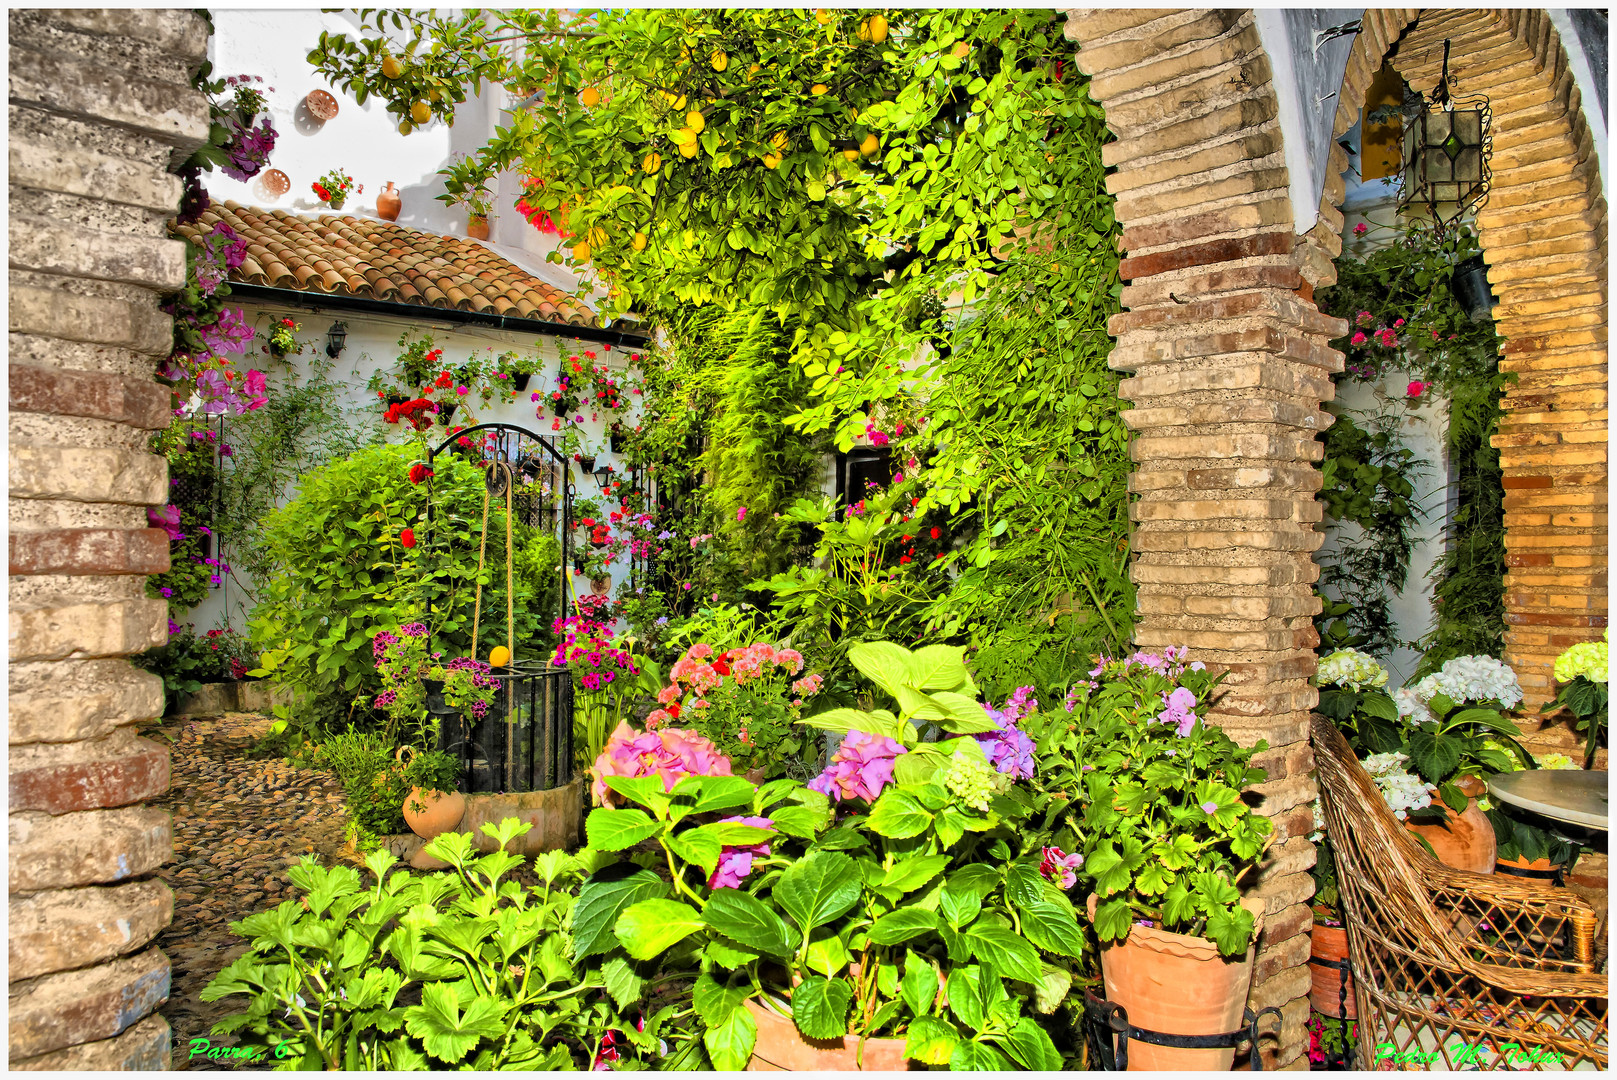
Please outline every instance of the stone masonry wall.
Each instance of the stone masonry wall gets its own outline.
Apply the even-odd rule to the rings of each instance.
[[[1497,303],[1493,314],[1505,344],[1500,369],[1518,376],[1501,405],[1505,413],[1493,445],[1500,449],[1506,493],[1506,659],[1517,672],[1525,693],[1524,709],[1535,709],[1554,696],[1553,661],[1569,645],[1599,638],[1607,624],[1606,211],[1589,127],[1557,32],[1543,10],[1431,11],[1421,15],[1415,8],[1367,11],[1340,94],[1334,133],[1342,136],[1357,120],[1366,89],[1392,45],[1398,44],[1393,66],[1413,85],[1428,93],[1440,76],[1443,40],[1451,40],[1450,70],[1462,94],[1485,93],[1493,110],[1492,192],[1476,218]],[[1340,251],[1340,184],[1325,191],[1321,223],[1310,236],[1333,254]],[[1347,166],[1346,154],[1333,146],[1332,176]]]
[[[165,235],[181,194],[169,162],[200,145],[209,129],[206,101],[189,86],[190,72],[205,54],[208,34],[204,20],[184,10],[12,10],[10,14],[9,636],[10,850],[9,874],[10,1058],[13,1069],[167,1068],[169,1027],[153,1010],[168,996],[169,962],[150,942],[171,917],[172,895],[151,873],[172,855],[168,814],[140,805],[169,786],[168,750],[134,735],[131,723],[162,713],[162,683],[123,658],[166,640],[165,604],[144,596],[144,575],[169,567],[166,535],[147,526],[145,507],[168,501],[166,463],[146,450],[148,435],[168,422],[168,391],[153,380],[155,362],[169,351],[173,331],[158,297],[184,284],[184,246]]]
[[[1137,643],[1144,648],[1188,645],[1192,656],[1230,673],[1212,718],[1244,745],[1268,741],[1257,762],[1270,772],[1260,810],[1275,821],[1276,835],[1255,884],[1267,910],[1249,997],[1252,1007],[1279,1006],[1283,1014],[1279,1045],[1264,1039],[1266,1067],[1305,1068],[1312,848],[1313,759],[1306,732],[1317,692],[1307,683],[1315,668],[1314,550],[1321,544],[1317,435],[1331,420],[1320,408],[1344,359],[1324,343],[1345,332],[1345,324],[1317,312],[1312,290],[1329,268],[1329,258],[1295,235],[1271,70],[1249,10],[1071,10],[1066,29],[1116,140],[1102,151],[1123,232],[1123,312],[1112,319],[1112,368],[1133,373],[1119,391],[1133,406],[1123,417],[1134,431],[1134,579],[1138,589]]]

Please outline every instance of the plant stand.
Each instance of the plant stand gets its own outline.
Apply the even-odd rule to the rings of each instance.
[[[1179,1049],[1216,1049],[1233,1048],[1244,1042],[1250,1041],[1250,1063],[1252,1071],[1262,1071],[1262,1061],[1258,1046],[1258,1026],[1265,1015],[1273,1014],[1278,1024],[1282,1019],[1279,1007],[1267,1007],[1254,1014],[1250,1007],[1243,1012],[1245,1026],[1230,1032],[1202,1035],[1183,1035],[1159,1032],[1137,1027],[1129,1023],[1126,1011],[1121,1005],[1107,1001],[1088,990],[1084,991],[1084,1015],[1091,1052],[1091,1064],[1104,1071],[1126,1071],[1128,1067],[1128,1040]]]
[[[1328,1017],[1350,1026],[1356,1024],[1356,1010],[1350,1015],[1348,990],[1352,983],[1352,970],[1350,958],[1344,955],[1340,960],[1312,955],[1308,961],[1310,965],[1331,969],[1337,972],[1338,999],[1335,1017]],[[1341,1052],[1325,1051],[1324,1071],[1341,1071],[1356,1070],[1354,1046],[1354,1040],[1344,1032]]]

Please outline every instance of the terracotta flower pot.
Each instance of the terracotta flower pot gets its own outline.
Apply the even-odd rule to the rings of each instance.
[[[377,210],[378,216],[387,221],[396,221],[402,206],[401,196],[397,190],[393,181],[387,181],[385,190],[377,195]]]
[[[1133,1026],[1163,1033],[1190,1035],[1227,1033],[1241,1028],[1250,985],[1257,932],[1261,930],[1263,901],[1249,898],[1241,903],[1256,916],[1254,943],[1240,960],[1226,960],[1208,939],[1134,925],[1123,942],[1103,945],[1101,958],[1106,1000],[1123,1006]],[[1129,1071],[1228,1071],[1234,1062],[1234,1049],[1180,1049],[1130,1040],[1127,1049]],[[1087,902],[1092,921],[1097,904],[1094,895]]]
[[[1421,824],[1412,819],[1405,822],[1407,830],[1426,839],[1440,862],[1458,869],[1487,874],[1494,871],[1497,852],[1497,838],[1491,822],[1477,804],[1477,798],[1468,798],[1466,809],[1458,815],[1435,798],[1432,805],[1442,810],[1446,820],[1439,823]]]
[[[467,237],[486,241],[490,238],[490,228],[486,216],[473,215],[468,218],[467,231]]]
[[[1547,886],[1558,885],[1564,880],[1564,875],[1571,865],[1554,864],[1547,857],[1531,860],[1518,856],[1510,859],[1499,858],[1496,863],[1496,872],[1520,879],[1523,883]]]
[[[429,840],[456,827],[465,813],[466,805],[465,796],[458,792],[445,793],[436,791],[424,792],[419,787],[413,787],[403,806],[403,815],[408,825],[417,835]],[[416,805],[423,806],[421,810],[413,809]]]
[[[757,1025],[757,1041],[746,1071],[900,1071],[910,1067],[904,1056],[905,1038],[866,1039],[862,1041],[852,1036],[823,1040],[807,1039],[798,1030],[793,1020],[778,1013],[755,1000],[749,999],[744,1003]]]
[[[1313,1009],[1328,1017],[1352,1019],[1357,1018],[1352,977],[1339,969],[1319,964],[1309,964],[1312,979],[1311,1002]],[[1339,961],[1345,960],[1348,954],[1347,932],[1344,927],[1333,927],[1315,923],[1311,936],[1311,959]],[[1343,997],[1345,980],[1345,1002]]]

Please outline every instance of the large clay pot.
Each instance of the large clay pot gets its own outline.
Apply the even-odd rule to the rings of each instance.
[[[1435,797],[1431,806],[1442,811],[1446,819],[1440,823],[1422,824],[1412,819],[1405,822],[1406,829],[1426,839],[1440,862],[1458,869],[1487,874],[1493,872],[1497,853],[1497,838],[1492,824],[1477,804],[1477,797],[1484,789],[1479,782],[1473,785],[1463,780],[1456,785],[1469,796],[1465,810],[1458,815]]]
[[[396,221],[401,210],[402,200],[393,181],[388,181],[383,192],[378,194],[376,203],[378,216],[387,221]]]
[[[1352,1019],[1357,1018],[1353,979],[1340,969],[1320,964],[1310,963],[1312,981],[1311,1003],[1314,1010],[1328,1017]],[[1334,927],[1316,923],[1313,927],[1311,937],[1311,959],[1338,961],[1345,960],[1348,954],[1347,932],[1344,927]],[[1345,1002],[1343,986],[1345,981]]]
[[[407,824],[417,835],[429,840],[445,832],[455,829],[466,811],[466,800],[464,795],[458,792],[445,793],[436,791],[424,792],[419,787],[413,787],[404,804],[403,815]],[[416,806],[424,807],[417,811]]]
[[[1251,977],[1257,932],[1261,930],[1263,901],[1250,898],[1242,902],[1256,917],[1254,941],[1241,960],[1225,960],[1211,940],[1134,924],[1123,942],[1104,945],[1101,956],[1106,1001],[1122,1005],[1132,1026],[1163,1033],[1188,1035],[1221,1034],[1242,1028]],[[1234,1049],[1180,1049],[1129,1040],[1126,1065],[1130,1071],[1228,1071],[1234,1062]],[[1091,921],[1097,908],[1095,896],[1088,899]]]
[[[793,1021],[753,999],[744,1002],[757,1025],[757,1041],[746,1071],[890,1071],[907,1070],[910,1066],[904,1055],[905,1040],[901,1038],[867,1039],[862,1041],[852,1036],[826,1040],[810,1040],[801,1035]]]

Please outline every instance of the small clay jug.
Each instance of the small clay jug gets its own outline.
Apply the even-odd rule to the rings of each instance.
[[[379,217],[388,221],[396,221],[401,210],[402,200],[393,181],[387,181],[385,190],[377,196],[377,212]]]
[[[489,239],[490,230],[487,218],[483,216],[474,215],[469,217],[467,227],[467,236],[471,238],[485,241]]]

